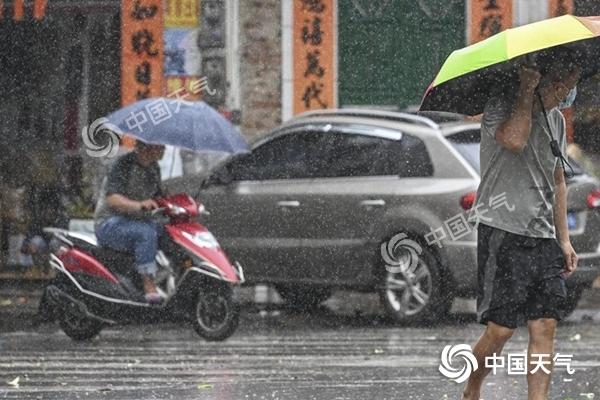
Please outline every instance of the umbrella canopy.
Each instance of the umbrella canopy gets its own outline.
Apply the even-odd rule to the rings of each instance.
[[[107,117],[108,122],[118,128],[121,132],[147,143],[156,144],[170,145],[199,152],[216,152],[232,154],[243,153],[250,151],[247,142],[232,124],[214,109],[201,101],[195,102],[166,98],[151,98],[136,102],[118,110]]]
[[[564,46],[573,50],[582,68],[582,77],[588,77],[600,71],[600,17],[578,17],[566,15],[506,30],[468,47],[455,51],[450,55],[425,93],[420,109],[423,111],[432,110],[456,112],[469,115],[480,114],[491,95],[491,91],[504,83],[517,80],[517,64],[526,62],[523,56],[536,54],[542,52],[551,53],[553,48]]]

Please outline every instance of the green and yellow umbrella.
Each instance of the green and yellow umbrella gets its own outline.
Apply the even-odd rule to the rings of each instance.
[[[424,95],[420,109],[424,111],[436,110],[456,112],[469,115],[476,115],[481,113],[494,88],[517,78],[515,66],[524,62],[525,56],[542,52],[551,52],[553,48],[564,46],[573,50],[582,68],[584,77],[588,77],[600,71],[600,17],[580,17],[566,15],[506,30],[475,44],[453,52],[447,59]]]

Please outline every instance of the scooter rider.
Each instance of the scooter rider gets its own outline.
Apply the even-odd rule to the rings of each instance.
[[[95,232],[100,245],[119,251],[131,252],[135,254],[136,268],[142,278],[146,301],[150,303],[160,303],[162,298],[157,291],[154,279],[157,269],[155,257],[158,250],[159,226],[148,218],[146,211],[158,208],[157,204],[153,199],[162,196],[160,169],[157,162],[164,156],[164,145],[147,144],[138,140],[133,151],[118,158],[111,167],[103,183],[95,212]]]

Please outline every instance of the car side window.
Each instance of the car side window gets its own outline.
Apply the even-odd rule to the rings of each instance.
[[[386,146],[386,152],[381,158],[381,164],[378,171],[376,171],[378,175],[389,175],[394,173],[400,177],[428,177],[433,175],[434,171],[432,162],[429,153],[425,144],[422,140],[414,136],[405,134],[400,141],[396,141],[394,146]]]
[[[320,164],[324,161],[323,156],[323,133],[311,131],[304,132],[293,132],[276,137],[254,149],[252,153],[233,162],[229,169],[233,180],[265,180],[310,178],[314,175],[314,171],[321,168]]]
[[[327,145],[323,147],[329,149],[326,166],[314,177],[343,177],[396,175],[402,177],[416,177],[431,176],[433,172],[433,166],[425,145],[421,140],[413,136],[404,134],[399,140],[388,139],[375,136],[357,134],[353,133],[331,132],[327,138]]]

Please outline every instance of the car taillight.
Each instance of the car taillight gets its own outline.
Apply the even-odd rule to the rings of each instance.
[[[595,189],[588,194],[587,199],[587,204],[590,209],[600,208],[600,189]]]
[[[460,202],[461,207],[466,211],[470,210],[473,206],[475,202],[476,198],[476,192],[469,192],[461,197]]]

